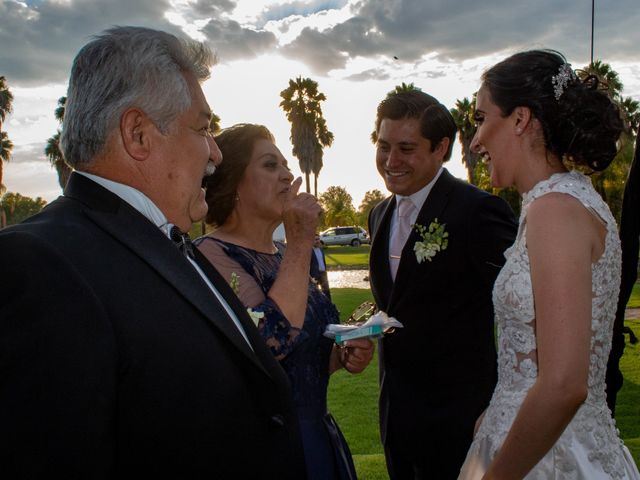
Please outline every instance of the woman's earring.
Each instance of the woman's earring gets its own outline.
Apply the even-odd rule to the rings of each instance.
[[[238,193],[235,194],[235,199],[234,199],[236,203],[239,202],[240,198]]]

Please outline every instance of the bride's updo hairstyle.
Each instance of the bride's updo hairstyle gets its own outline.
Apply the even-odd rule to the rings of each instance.
[[[605,92],[598,88],[598,79],[591,75],[583,81],[578,78],[561,53],[550,50],[533,50],[518,53],[500,62],[483,74],[483,86],[487,88],[494,103],[501,109],[503,116],[509,116],[515,108],[523,106],[529,108],[542,127],[546,150],[574,164],[590,167],[594,171],[605,170],[617,153],[617,142],[623,126],[618,108]]]

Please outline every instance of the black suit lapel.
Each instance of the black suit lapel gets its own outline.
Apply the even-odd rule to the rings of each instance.
[[[439,217],[445,208],[448,201],[449,193],[454,184],[455,179],[445,168],[442,173],[434,185],[422,207],[416,219],[416,223],[427,227],[437,218],[442,223]],[[414,243],[421,240],[419,233],[413,229],[404,247],[401,258],[391,296],[390,304],[395,304],[402,296],[404,292],[411,290],[411,283],[416,277],[416,271],[419,267],[414,250]],[[421,283],[424,283],[424,274],[421,278]]]
[[[246,308],[240,301],[229,285],[215,268],[196,247],[194,253],[198,264],[217,289],[227,303],[233,310],[241,324],[248,338],[251,343],[255,353],[261,360],[263,366],[268,366],[277,363],[270,350],[266,348],[264,340],[258,332],[257,327],[249,315]]]
[[[387,312],[391,292],[393,285],[389,264],[389,245],[390,223],[395,206],[395,196],[384,201],[381,205],[380,211],[376,212],[376,217],[373,219],[371,237],[370,266],[370,273],[372,290],[379,308]]]
[[[176,289],[177,293],[181,295],[193,305],[240,350],[264,372],[264,369],[227,313],[193,266],[166,236],[151,222],[136,210],[117,196],[88,179],[77,174],[73,174],[65,191],[65,196],[77,199],[89,207],[86,211],[87,216],[97,225],[132,251],[147,263],[162,277]],[[244,330],[252,330],[244,324],[251,321],[246,319],[247,312],[235,307],[234,311],[243,324]],[[227,287],[226,281],[217,279],[211,281],[219,291]]]

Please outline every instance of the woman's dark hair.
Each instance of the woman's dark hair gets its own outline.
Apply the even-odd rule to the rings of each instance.
[[[510,115],[516,107],[527,106],[541,125],[547,150],[577,165],[587,166],[596,171],[605,170],[617,154],[617,141],[624,126],[618,108],[605,91],[598,88],[598,80],[591,75],[582,81],[572,72],[563,88],[554,91],[554,79],[560,72],[560,67],[566,64],[565,56],[553,50],[532,50],[518,53],[500,62],[484,73],[482,80],[493,101],[501,110],[504,116]]]
[[[215,227],[223,225],[235,206],[238,186],[250,161],[255,144],[258,140],[262,139],[274,142],[274,138],[270,131],[264,126],[255,124],[237,124],[223,130],[214,138],[222,154],[223,161],[217,168],[214,174],[205,178],[203,184],[206,189],[206,201],[209,207],[206,219],[207,223]]]

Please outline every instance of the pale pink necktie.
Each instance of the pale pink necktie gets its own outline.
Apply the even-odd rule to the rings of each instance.
[[[395,279],[399,264],[402,251],[411,231],[411,216],[415,209],[411,200],[407,198],[403,198],[399,200],[397,212],[398,214],[396,221],[395,229],[391,234],[389,249],[390,257],[389,259],[392,278],[395,282]]]

